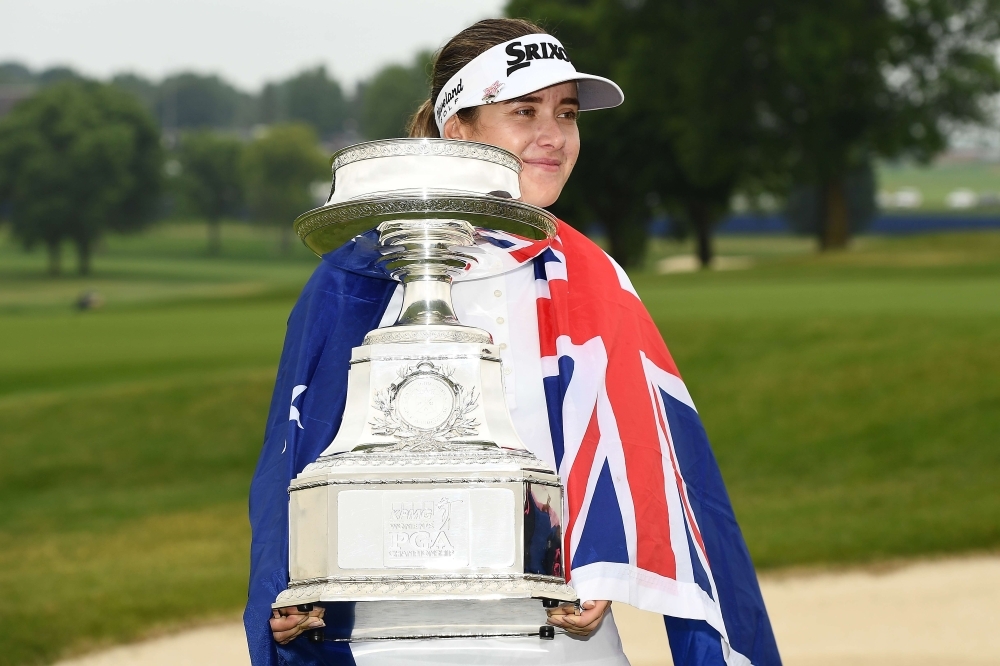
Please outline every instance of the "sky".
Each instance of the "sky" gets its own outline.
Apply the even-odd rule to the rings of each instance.
[[[102,79],[125,70],[155,79],[183,70],[219,75],[246,91],[255,91],[268,81],[280,80],[305,68],[323,64],[334,77],[349,87],[388,63],[407,63],[419,49],[437,49],[456,33],[479,19],[502,14],[503,0],[0,0],[0,62],[15,60],[36,70],[62,64]]]

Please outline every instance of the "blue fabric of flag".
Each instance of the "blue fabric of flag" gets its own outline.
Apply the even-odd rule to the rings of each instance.
[[[563,425],[563,407],[566,391],[572,378],[575,364],[573,359],[568,356],[561,356],[558,361],[558,375],[543,378],[544,390],[550,431],[556,465],[557,470],[561,465],[565,452],[565,445]]]
[[[625,563],[629,561],[624,523],[612,478],[609,463],[605,461],[598,477],[585,526],[572,562],[573,569],[597,562],[616,562]]]
[[[687,486],[691,506],[699,525],[714,578],[724,621],[731,646],[756,666],[780,666],[781,660],[750,556],[736,518],[717,463],[698,414],[690,407],[661,391],[679,464]],[[676,666],[712,664],[706,644],[710,643],[705,630],[708,624],[690,621],[680,622],[667,618],[667,629]]]
[[[250,519],[252,531],[251,560],[248,600],[244,617],[252,666],[354,666],[348,643],[326,642],[318,645],[298,638],[285,647],[275,644],[270,631],[271,604],[288,583],[288,484],[330,444],[340,425],[345,404],[351,348],[360,345],[365,334],[378,325],[396,286],[377,266],[374,235],[362,236],[324,257],[307,284],[290,315],[265,433],[265,440],[250,490]],[[328,635],[348,634],[352,615],[349,603],[344,608],[328,607],[326,617]],[[289,419],[290,407],[298,408],[299,421]],[[292,404],[293,389],[298,386],[306,387]]]
[[[665,623],[672,659],[675,666],[727,666],[723,652],[721,635],[705,621],[664,616]]]

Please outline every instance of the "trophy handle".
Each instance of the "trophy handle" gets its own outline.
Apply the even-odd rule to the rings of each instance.
[[[318,628],[302,632],[310,643],[321,643],[324,641],[325,635],[323,628]],[[312,611],[314,607],[312,603],[302,604],[296,606],[297,610],[302,613],[308,613]]]

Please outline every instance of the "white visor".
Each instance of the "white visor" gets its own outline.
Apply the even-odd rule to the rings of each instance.
[[[574,81],[578,84],[578,96],[581,111],[615,107],[623,102],[624,96],[618,85],[606,78],[577,72],[560,42],[549,34],[532,34],[508,41],[493,47],[473,59],[451,78],[438,95],[434,105],[435,118],[439,131],[443,135],[444,122],[461,109],[511,100],[559,83]]]

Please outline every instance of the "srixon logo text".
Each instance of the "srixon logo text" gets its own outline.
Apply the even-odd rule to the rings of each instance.
[[[514,71],[531,65],[532,60],[558,59],[571,62],[564,48],[552,43],[528,44],[523,45],[519,40],[509,44],[504,51],[512,58],[507,61],[507,76],[509,77]]]

